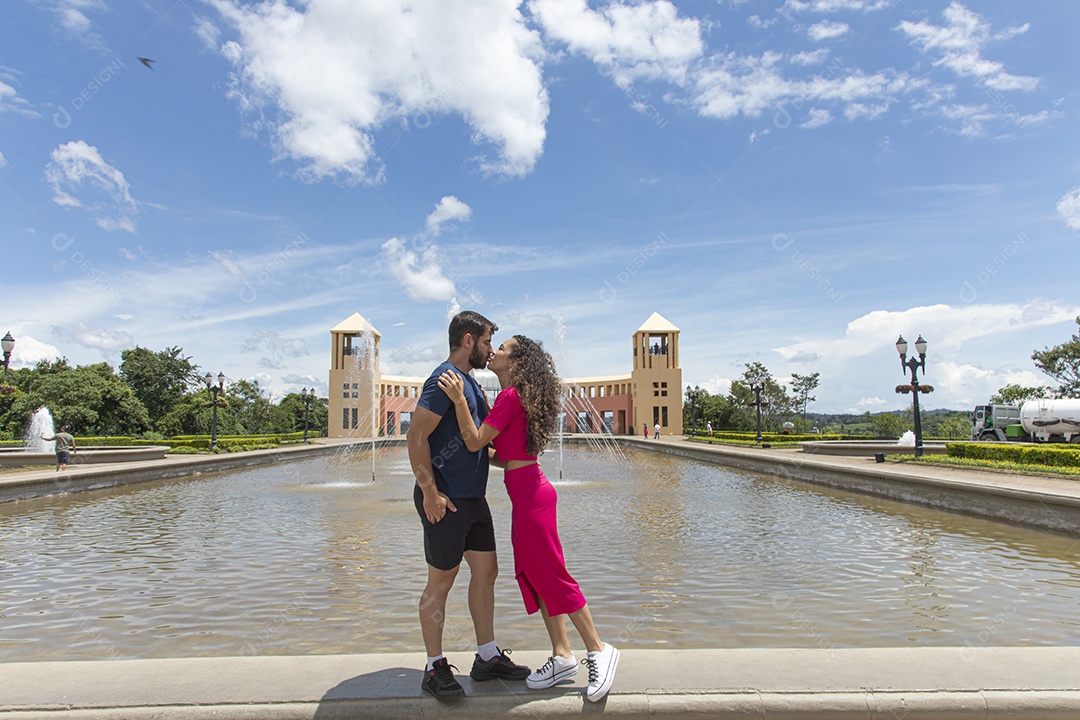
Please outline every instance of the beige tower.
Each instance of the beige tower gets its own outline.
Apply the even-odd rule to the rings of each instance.
[[[661,425],[663,435],[682,435],[682,373],[679,364],[679,329],[655,311],[635,333],[633,339],[633,370],[631,376],[633,392],[633,433],[640,433],[643,425],[647,425],[651,434],[656,423]]]
[[[379,347],[381,335],[359,312],[354,314],[332,329],[332,364],[329,376],[328,414],[328,437],[334,438],[351,437],[373,437],[378,431],[376,408],[380,407],[380,396],[381,374],[379,370]]]

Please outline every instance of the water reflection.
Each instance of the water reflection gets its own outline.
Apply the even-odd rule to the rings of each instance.
[[[848,647],[852,646],[1077,644],[1080,582],[1074,541],[1062,536],[650,453],[629,452],[626,464],[586,449],[566,449],[560,493],[560,523],[569,568],[581,583],[603,634],[626,647]],[[404,449],[385,449],[377,459],[376,481],[371,480],[371,456],[358,454],[0,505],[0,661],[390,651],[421,648],[415,605],[426,576],[419,525],[411,499],[411,475]],[[497,588],[497,635],[503,643],[525,649],[547,647],[541,621],[522,612],[509,550],[509,504],[496,471],[489,489],[503,565]],[[473,641],[463,581],[449,599],[446,647],[468,651]]]

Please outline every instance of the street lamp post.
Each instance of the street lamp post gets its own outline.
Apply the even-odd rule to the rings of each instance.
[[[315,391],[313,387],[309,392],[306,388],[303,388],[301,394],[304,405],[305,412],[304,417],[305,421],[304,426],[304,433],[303,440],[306,444],[308,442],[309,420],[309,415],[311,404],[315,396]]]
[[[8,374],[9,360],[15,344],[15,341],[9,330],[1,340],[0,338],[0,349],[2,349],[3,355],[4,372],[5,378]]]
[[[696,404],[701,392],[700,387],[695,385],[692,389],[689,385],[686,388],[685,393],[691,404],[691,420],[692,430],[691,437],[696,437]]]
[[[210,451],[215,453],[217,445],[217,420],[216,422],[219,395],[223,394],[225,378],[223,372],[219,372],[216,385],[213,383],[214,379],[209,372],[204,377],[204,381],[212,398],[212,434]]]
[[[756,437],[755,442],[760,445],[763,441],[761,430],[761,407],[768,404],[768,400],[762,401],[761,396],[761,392],[765,386],[765,379],[763,376],[754,374],[747,378],[751,389],[755,394],[755,400],[753,404],[756,408]]]
[[[900,356],[902,368],[911,371],[911,390],[913,397],[915,448],[914,454],[916,458],[923,456],[923,444],[919,403],[918,399],[920,391],[929,391],[929,386],[920,386],[917,375],[918,369],[922,369],[925,376],[925,359],[927,347],[927,343],[920,334],[915,344],[918,355],[918,360],[914,356],[907,358],[908,343],[901,335],[896,343],[896,348]]]

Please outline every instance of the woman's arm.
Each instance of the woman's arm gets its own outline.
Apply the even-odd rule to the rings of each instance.
[[[447,370],[438,379],[438,385],[454,403],[456,416],[461,434],[467,448],[471,452],[475,452],[485,447],[501,432],[490,425],[482,424],[480,428],[476,428],[464,396],[463,379],[455,372]]]

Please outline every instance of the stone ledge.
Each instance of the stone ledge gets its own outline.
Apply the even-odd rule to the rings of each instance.
[[[0,719],[127,720],[174,718],[181,720],[321,720],[370,716],[385,718],[446,717],[512,717],[535,718],[605,714],[625,718],[713,718],[918,720],[964,718],[1076,719],[1080,712],[1080,648],[949,648],[666,650],[625,649],[615,685],[607,699],[594,705],[583,698],[584,672],[572,684],[544,691],[529,691],[520,683],[475,683],[459,673],[469,698],[446,705],[420,693],[422,654],[176,659],[0,664]],[[533,667],[543,662],[546,652],[525,651],[514,656]],[[471,658],[467,651],[451,653],[451,661]]]

